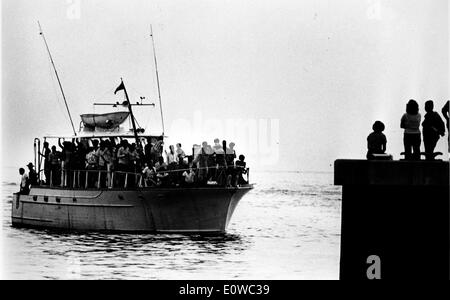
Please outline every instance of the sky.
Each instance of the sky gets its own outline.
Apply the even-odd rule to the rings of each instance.
[[[250,168],[270,170],[311,171],[331,171],[335,160],[341,158],[364,159],[366,154],[366,139],[375,120],[382,120],[386,124],[387,149],[397,160],[403,149],[400,120],[409,99],[417,99],[423,116],[425,100],[433,99],[438,112],[449,98],[448,0],[305,0],[301,1],[197,0],[184,1],[122,0],[2,0],[2,90],[1,111],[3,167],[18,168],[33,160],[33,139],[49,133],[72,133],[71,125],[36,21],[41,23],[62,83],[76,128],[80,125],[80,113],[105,112],[105,108],[93,107],[94,102],[122,101],[123,93],[113,94],[122,77],[133,102],[144,96],[147,103],[156,103],[155,107],[142,108],[136,113],[139,122],[149,133],[162,134],[162,129],[150,30],[152,24],[154,34],[167,144],[182,143],[186,151],[205,140],[212,144],[215,137],[235,142],[237,154],[245,154]],[[447,152],[446,137],[438,142],[438,151]]]

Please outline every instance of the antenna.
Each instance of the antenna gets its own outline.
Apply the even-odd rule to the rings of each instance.
[[[53,67],[54,71],[56,75],[57,79],[60,89],[68,114],[71,124],[75,136],[77,135],[70,112],[63,89],[61,82],[54,63],[53,59],[51,54],[46,40],[39,21],[37,21],[39,28],[39,33],[42,37],[44,41],[49,57]]]
[[[157,83],[158,92],[160,109],[161,118],[162,126],[162,135],[164,136],[165,129],[164,128],[164,122],[162,105],[161,98],[160,87],[158,71],[156,54],[154,40],[153,36],[152,25],[150,25],[151,32],[150,35],[152,39],[153,52],[155,67]]]

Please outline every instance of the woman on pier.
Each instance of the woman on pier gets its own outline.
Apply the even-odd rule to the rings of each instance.
[[[401,121],[400,127],[404,129],[404,136],[405,160],[420,160],[421,131],[419,129],[421,121],[421,115],[419,112],[419,108],[418,104],[414,99],[410,99],[406,106],[406,113],[402,116]]]

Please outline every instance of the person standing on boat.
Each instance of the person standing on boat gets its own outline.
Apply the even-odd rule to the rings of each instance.
[[[419,106],[415,100],[411,99],[407,104],[406,109],[406,113],[402,116],[401,121],[400,127],[404,129],[404,136],[405,160],[420,160],[421,131],[420,133],[421,114],[419,112]]]
[[[186,155],[183,149],[182,150],[182,146],[181,143],[177,143],[176,145],[177,149],[176,148],[177,161],[178,161],[180,165],[182,165],[185,157],[186,157]]]
[[[248,182],[244,179],[242,175],[245,174],[247,174],[246,162],[243,160],[245,160],[245,156],[243,155],[239,155],[239,160],[237,160],[235,165],[237,174],[236,175],[236,180],[235,185],[239,184],[239,185],[243,184],[247,184]]]
[[[27,166],[29,170],[28,175],[29,185],[37,185],[38,183],[38,176],[35,170],[34,171],[34,166],[31,162],[27,164]]]
[[[207,177],[208,175],[208,151],[209,151],[207,142],[205,141],[204,140],[198,154],[196,156],[193,161],[193,163],[197,165],[198,169],[198,181],[201,183],[206,183],[208,179]]]
[[[139,173],[141,171],[140,156],[135,143],[132,143],[129,148],[129,152],[130,152],[129,156],[130,160],[129,158],[130,163],[129,170],[135,174]],[[131,183],[132,183],[136,182],[136,178],[134,174],[131,179],[130,177]]]
[[[21,175],[20,188],[19,193],[25,195],[29,194],[29,183],[28,176],[25,172],[25,169],[23,168],[19,168],[19,174]]]
[[[152,148],[154,145],[153,141],[157,142],[156,141],[154,138],[147,137],[147,142],[144,147],[145,163],[147,163],[150,167],[151,162],[153,159],[151,154],[152,152]]]
[[[44,142],[44,144],[43,153],[39,152],[39,155],[43,157],[44,157],[44,168],[45,182],[48,186],[50,184],[50,180],[51,164],[49,156],[50,156],[51,151],[49,147],[49,143],[48,142]]]
[[[130,156],[129,145],[128,141],[124,139],[124,140],[121,141],[120,146],[117,152],[118,166],[117,168],[119,172],[129,172],[130,170]],[[119,183],[121,186],[124,185],[125,181],[125,174],[119,174],[119,179],[120,177]]]
[[[164,144],[162,140],[156,141],[156,139],[155,138],[155,142],[151,149],[151,160],[153,160],[155,162],[159,161],[159,157],[162,157],[163,149]]]
[[[100,177],[100,181],[99,185],[100,187],[104,186],[105,180],[106,180],[106,176],[105,171],[107,171],[107,164],[109,159],[110,161],[110,154],[106,153],[110,150],[106,147],[106,142],[108,141],[101,141],[100,143],[100,147],[98,148],[96,152],[96,156],[98,157],[98,170],[101,171]]]
[[[52,185],[59,185],[60,183],[60,175],[61,159],[61,155],[59,151],[57,151],[56,146],[52,146],[51,149],[52,150],[50,154],[49,153],[49,158],[51,165],[51,174],[50,176],[51,180],[50,180]]]
[[[61,139],[58,139],[58,143],[60,147],[62,150],[62,155],[61,168],[63,172],[62,175],[62,181],[64,186],[68,186],[68,183],[71,182],[71,174],[70,170],[72,169],[73,155],[73,150],[72,143],[67,141],[62,142],[61,144]]]
[[[94,187],[95,185],[96,180],[98,179],[97,172],[93,172],[99,169],[98,168],[99,158],[97,154],[97,150],[91,146],[90,150],[86,156],[86,167],[88,179],[87,179],[89,187]]]
[[[424,120],[422,124],[423,130],[423,139],[425,148],[426,158],[428,160],[434,160],[433,154],[437,143],[440,137],[445,135],[445,125],[441,118],[437,112],[433,111],[434,107],[434,102],[431,100],[425,102],[425,109],[426,113],[424,116]]]
[[[169,148],[169,152],[165,151],[167,159],[167,162],[169,166],[173,165],[177,163],[177,158],[176,154],[174,150],[174,146],[172,145],[170,145]]]

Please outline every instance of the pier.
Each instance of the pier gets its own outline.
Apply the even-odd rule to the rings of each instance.
[[[336,160],[334,166],[334,184],[342,186],[341,252],[340,265],[340,279],[449,279],[449,242],[450,238],[449,213],[449,162],[440,160],[432,161],[380,161],[358,160]]]

